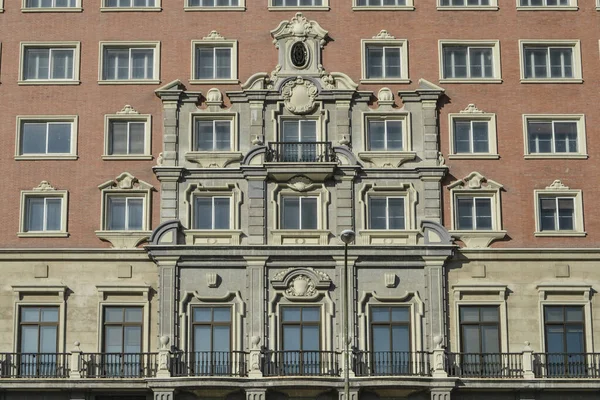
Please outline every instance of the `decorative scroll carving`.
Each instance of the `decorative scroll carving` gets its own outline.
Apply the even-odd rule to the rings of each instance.
[[[546,187],[546,189],[551,190],[570,190],[570,188],[562,183],[561,180],[554,180],[550,185]]]
[[[116,113],[117,114],[138,114],[140,113],[136,110],[130,105],[125,105],[121,110]]]
[[[460,113],[480,114],[486,113],[482,110],[478,109],[475,105],[476,104],[468,104],[468,105],[465,109],[460,111]]]
[[[288,181],[288,187],[296,191],[302,192],[307,191],[311,189],[315,186],[313,182],[308,178],[305,176],[295,176]]]
[[[226,38],[219,34],[216,30],[212,30],[207,37],[203,37],[203,40],[226,40]]]
[[[317,87],[309,80],[304,79],[301,77],[288,81],[283,87],[281,92],[284,99],[285,107],[291,112],[295,114],[305,114],[313,110],[316,105],[315,101],[318,91]]]
[[[34,191],[55,191],[56,189],[47,181],[41,181],[39,185],[38,186],[33,188]]]
[[[395,36],[391,35],[387,30],[381,30],[378,34],[372,37],[374,39],[384,39],[382,40],[391,39],[395,39]]]
[[[289,285],[285,292],[287,296],[298,297],[314,297],[317,293],[314,282],[309,278],[305,275],[297,275],[294,279],[290,281]]]

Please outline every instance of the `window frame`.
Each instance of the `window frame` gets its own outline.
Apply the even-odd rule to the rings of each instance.
[[[14,160],[74,160],[78,159],[77,150],[78,126],[78,115],[18,115],[16,118],[16,146]],[[66,122],[71,124],[70,153],[29,153],[21,154],[22,134],[22,130],[23,124],[28,122],[39,123]]]
[[[367,198],[369,203],[367,207],[367,226],[369,230],[375,230],[375,228],[372,228],[372,222],[371,218],[372,214],[371,205],[371,200],[376,199],[386,199],[386,211],[385,209],[386,217],[385,221],[386,223],[386,228],[378,230],[393,231],[402,231],[406,230],[407,225],[407,209],[409,205],[408,195],[368,195]],[[403,199],[403,216],[404,228],[400,229],[393,229],[389,227],[390,223],[389,206],[389,199]]]
[[[191,127],[192,125],[192,133],[190,143],[190,153],[229,153],[234,152],[238,149],[237,136],[237,114],[211,113],[205,113],[203,114],[192,114]],[[227,150],[214,149],[214,145],[212,150],[196,150],[197,145],[196,136],[196,121],[211,121],[213,124],[213,145],[215,141],[216,132],[214,123],[217,121],[228,121],[230,124],[229,129],[230,131],[229,136],[230,148]]]
[[[103,309],[102,318],[102,336],[103,340],[101,344],[102,353],[111,354],[129,354],[124,352],[118,353],[107,353],[106,349],[106,345],[105,338],[106,340],[105,330],[107,326],[119,326],[123,328],[130,326],[140,327],[140,351],[144,346],[144,311],[144,307],[137,305],[134,306],[130,305],[122,305],[112,304],[110,305],[104,305]],[[129,322],[124,320],[117,322],[106,322],[106,309],[116,309],[120,308],[123,310],[123,318],[125,315],[126,309],[132,309],[134,308],[142,310],[142,322]],[[122,335],[124,335],[124,328],[122,330]],[[124,343],[124,336],[122,338]]]
[[[478,109],[474,104],[469,104],[466,108],[458,113],[448,113],[449,140],[449,146],[448,159],[499,159],[497,148],[496,113],[488,113]],[[488,152],[484,153],[457,153],[455,143],[455,121],[462,121],[479,122],[485,121],[488,125]],[[472,133],[471,131],[470,143],[471,149],[473,146]]]
[[[22,41],[20,45],[19,68],[18,85],[78,85],[81,83],[80,78],[80,41],[74,41],[46,42],[44,41]],[[34,48],[51,50],[56,49],[69,49],[73,50],[73,75],[72,79],[26,79],[25,69],[27,49],[36,49]],[[49,57],[49,63],[51,62]]]
[[[27,0],[22,0],[21,5],[21,12],[27,13],[46,12],[83,12],[81,1],[83,0],[75,0],[75,7],[57,7],[53,6],[49,7],[27,7]],[[2,0],[0,0],[0,10],[2,7]]]
[[[498,349],[502,349],[501,342],[501,328],[500,307],[493,305],[468,305],[462,304],[458,306],[458,318],[459,324],[458,328],[460,337],[460,352],[465,354],[464,347],[465,342],[463,334],[463,326],[467,325],[470,326],[478,326],[479,342],[479,354],[495,354],[493,353],[483,353],[481,347],[482,342],[481,341],[482,329],[481,331],[482,326],[497,326],[498,336]],[[478,321],[461,321],[461,308],[478,308]],[[496,322],[484,321],[481,318],[481,308],[486,308],[490,309],[495,308],[498,312],[498,319]]]
[[[235,84],[239,83],[238,74],[238,40],[228,40],[215,31],[211,31],[210,35],[200,40],[191,40],[191,73],[189,83],[192,84]],[[199,47],[203,47],[215,49],[218,48],[226,48],[230,49],[231,74],[230,78],[200,79],[196,78],[196,49]]]
[[[411,11],[415,9],[413,0],[405,0],[406,5],[395,5],[391,6],[385,5],[378,6],[364,5],[358,5],[358,0],[352,0],[352,9],[355,11]]]
[[[111,7],[106,5],[108,0],[102,0],[100,11],[103,12],[158,12],[162,10],[162,0],[154,0],[156,5],[147,7],[134,6],[126,7]]]
[[[161,41],[100,41],[99,44],[98,84],[105,85],[155,85],[160,83],[161,47]],[[104,66],[105,50],[114,48],[131,49],[153,49],[153,75],[152,79],[104,79]],[[131,64],[129,67],[129,71],[131,74]]]
[[[30,190],[22,190],[20,197],[20,219],[18,237],[69,237],[68,228],[67,214],[68,206],[68,190],[58,190],[54,188],[46,181],[42,181],[39,186]],[[50,231],[46,230],[38,231],[30,231],[26,229],[27,201],[30,198],[61,198],[61,229],[56,231]]]
[[[18,338],[17,349],[19,349],[19,354],[23,354],[20,350],[22,347],[22,339],[23,335],[21,330],[23,326],[38,326],[38,336],[37,338],[38,350],[40,346],[40,332],[39,328],[42,326],[56,326],[56,353],[58,353],[59,345],[60,317],[60,307],[56,305],[32,305],[28,304],[26,305],[21,305],[18,310],[19,314],[17,315],[18,325]],[[45,308],[51,308],[56,309],[57,313],[57,322],[46,322],[41,320],[41,318],[34,322],[24,322],[22,319],[22,314],[23,310],[28,308],[32,309],[35,308],[39,309],[39,313],[41,317],[41,310]],[[39,352],[33,354],[42,354],[46,352],[41,352],[37,351]]]
[[[281,351],[285,351],[283,347],[284,340],[283,335],[283,328],[285,325],[300,326],[300,343],[303,344],[303,338],[302,327],[307,326],[317,326],[319,334],[319,352],[323,351],[324,338],[323,328],[324,330],[323,311],[322,307],[320,303],[308,304],[282,303],[284,304],[278,304],[278,313],[280,317],[278,325],[278,347]],[[304,321],[302,310],[301,313],[301,319],[298,321],[283,321],[283,313],[285,308],[301,308],[299,309],[309,308],[318,309],[319,313],[319,321]],[[298,351],[312,351],[302,349]]]
[[[437,0],[437,11],[469,11],[473,10],[480,11],[495,11],[499,9],[497,0],[489,0],[490,4],[485,6],[478,6],[470,5],[460,6],[452,5],[446,6],[441,4],[441,0]]]
[[[273,5],[273,0],[268,0],[268,11],[286,11],[305,10],[310,11],[308,10],[326,11],[330,10],[329,0],[322,0],[322,5],[318,6],[300,6],[302,5],[294,6],[277,6]]]
[[[147,209],[146,199],[143,195],[126,193],[113,193],[109,194],[106,194],[104,204],[106,208],[104,211],[106,217],[104,220],[103,230],[111,232],[134,232],[145,231],[149,230],[146,220],[148,219],[144,217],[148,212]],[[110,229],[108,217],[110,216],[111,212],[110,205],[113,198],[125,198],[125,212],[126,216],[125,221],[125,225],[126,229]],[[132,199],[142,199],[142,229],[139,230],[129,229],[127,216],[129,213],[129,207],[128,202]]]
[[[583,237],[587,235],[584,226],[584,216],[583,209],[582,190],[571,189],[557,180],[544,189],[538,189],[534,190],[535,231],[533,236],[540,237],[561,237],[559,236]],[[572,198],[574,207],[573,216],[574,230],[541,230],[541,217],[540,202],[542,198]]]
[[[374,152],[378,153],[382,152],[393,153],[405,153],[412,152],[412,136],[409,130],[410,126],[410,114],[406,113],[398,114],[368,112],[370,113],[363,113],[363,132],[364,148],[366,152]],[[382,150],[373,150],[370,146],[370,137],[371,135],[369,127],[371,121],[383,121],[386,125],[386,149]],[[387,149],[387,121],[400,121],[402,125],[402,149]]]
[[[439,62],[439,83],[502,83],[501,59],[500,44],[500,40],[464,40],[443,39],[438,40]],[[487,78],[481,78],[477,77],[473,78],[469,77],[459,78],[448,78],[444,77],[444,47],[466,47],[467,49],[472,48],[488,48],[492,49],[492,61],[493,77]],[[466,68],[470,68],[469,64]]]
[[[224,195],[220,195],[202,196],[196,195],[193,197],[192,216],[191,226],[193,230],[212,231],[220,231],[224,230],[227,231],[232,230],[234,216],[232,200],[233,202],[233,194],[228,195],[226,194]],[[200,198],[211,198],[211,228],[198,228],[196,225],[196,216],[197,212],[196,207],[196,200]],[[215,199],[229,199],[229,228],[224,229],[218,228],[220,229],[214,228],[215,224]]]
[[[184,7],[184,11],[197,12],[229,11],[246,11],[246,0],[238,0],[238,6],[194,6],[190,5],[190,0],[184,0],[185,2]]]
[[[386,31],[382,30],[379,34],[370,39],[361,39],[361,83],[375,84],[380,83],[384,84],[387,83],[391,84],[396,83],[410,83],[408,64],[408,39],[397,39]],[[400,49],[400,77],[384,78],[368,78],[367,69],[368,71],[367,58],[367,51],[368,47],[392,47]]]
[[[104,149],[102,157],[103,160],[121,160],[125,159],[136,160],[149,160],[153,159],[151,151],[151,143],[152,133],[151,135],[152,122],[150,114],[141,114],[136,111],[130,106],[126,105],[122,110],[114,114],[106,114],[104,117]],[[139,122],[144,123],[145,128],[144,135],[144,154],[109,154],[110,146],[110,142],[111,126],[113,121],[128,122]]]
[[[587,148],[587,140],[585,118],[585,114],[522,114],[523,124],[524,146],[524,159],[588,159]],[[577,143],[578,151],[570,153],[566,152],[562,153],[558,152],[548,153],[530,153],[529,148],[529,140],[528,123],[530,120],[554,122],[575,122],[577,126]],[[553,134],[553,147],[555,144]]]
[[[565,6],[561,5],[553,6],[544,5],[540,6],[525,6],[521,5],[521,0],[516,0],[516,7],[517,11],[576,11],[579,9],[578,4],[578,0],[568,0],[570,5]],[[543,0],[543,1],[547,3],[547,0]]]
[[[393,337],[391,333],[393,326],[401,326],[408,327],[408,347],[412,359],[413,347],[413,318],[410,305],[406,304],[401,305],[379,304],[373,304],[368,307],[369,316],[368,314],[369,322],[369,340],[368,347],[370,354],[375,354],[373,341],[374,337],[373,330],[373,326],[385,326],[389,328],[390,332],[390,345],[393,344]],[[393,321],[391,316],[393,308],[403,308],[407,310],[408,314],[408,321]],[[380,321],[374,321],[373,315],[373,311],[375,308],[388,309],[390,316],[389,320],[384,322]],[[399,364],[393,364],[388,366],[384,366],[384,368],[398,368]],[[394,353],[394,350],[388,350],[388,353]],[[408,367],[412,369],[410,362]],[[371,360],[375,360],[374,356]]]
[[[582,83],[582,64],[581,57],[580,40],[576,39],[571,40],[567,39],[545,40],[541,39],[519,39],[520,80],[521,83]],[[525,78],[525,48],[530,47],[549,48],[553,47],[572,48],[572,61],[573,77],[569,78],[554,78],[550,77],[542,78]]]
[[[320,213],[319,206],[319,196],[312,195],[300,196],[295,196],[285,195],[281,197],[279,211],[280,211],[279,220],[282,229],[287,230],[312,230],[319,229],[320,226],[318,218],[317,221],[316,228],[304,228],[302,225],[303,216],[302,213],[303,203],[303,199],[314,199],[316,206],[316,211],[317,217]],[[298,199],[298,208],[299,212],[297,216],[298,216],[298,222],[299,228],[288,228],[283,226],[284,205],[287,199]]]

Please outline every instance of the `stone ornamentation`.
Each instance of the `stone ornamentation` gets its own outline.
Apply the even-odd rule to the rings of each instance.
[[[223,96],[219,89],[215,88],[211,88],[207,93],[206,98],[206,103],[209,107],[213,106],[220,107],[223,105]]]
[[[303,192],[307,191],[313,188],[314,184],[310,179],[304,176],[296,176],[292,178],[291,178],[288,183],[288,187],[296,191]]]
[[[301,77],[286,82],[281,91],[284,101],[285,107],[291,112],[295,114],[305,114],[310,112],[315,108],[316,104],[315,100],[318,93],[317,87],[309,80],[304,79]]]
[[[460,111],[460,113],[477,114],[483,114],[484,112],[484,111],[479,109],[474,105],[476,104],[468,104],[468,105],[465,109]]]
[[[314,282],[311,279],[304,275],[299,275],[290,282],[289,288],[285,291],[286,295],[293,297],[314,297],[317,293]]]
[[[550,185],[546,187],[546,189],[551,190],[569,190],[570,188],[562,183],[561,180],[554,180]]]
[[[225,37],[224,37],[217,32],[216,30],[212,30],[207,37],[203,37],[203,40],[225,40]]]
[[[298,41],[291,46],[290,53],[290,57],[293,65],[298,68],[302,68],[307,65],[309,55],[308,50],[306,46],[302,41]]]
[[[140,113],[136,110],[130,105],[125,105],[121,110],[116,113],[117,114],[126,114],[124,115],[131,114],[138,114]]]
[[[34,191],[52,191],[57,190],[47,181],[41,181],[39,185],[38,186],[33,188]]]
[[[385,40],[390,39],[395,39],[395,36],[391,35],[387,30],[381,30],[377,35],[373,36],[373,39]]]

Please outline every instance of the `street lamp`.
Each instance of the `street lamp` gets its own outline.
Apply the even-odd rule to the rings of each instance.
[[[348,282],[348,244],[353,242],[355,239],[355,232],[349,229],[341,231],[340,239],[344,244],[344,257],[343,302],[344,318],[343,322],[344,340],[344,372],[345,370],[344,379],[344,400],[349,400],[349,361],[350,357],[349,350],[349,343],[350,345],[349,334],[348,319],[349,315]]]

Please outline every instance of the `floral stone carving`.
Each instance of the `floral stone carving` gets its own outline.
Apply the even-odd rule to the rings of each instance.
[[[318,93],[318,88],[310,81],[299,77],[289,81],[283,86],[282,91],[285,107],[291,112],[295,114],[305,114],[310,112],[315,108],[316,104],[315,100]]]
[[[314,297],[317,293],[314,282],[311,279],[304,275],[299,275],[290,282],[288,287],[285,292],[287,296],[296,297]]]

